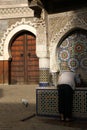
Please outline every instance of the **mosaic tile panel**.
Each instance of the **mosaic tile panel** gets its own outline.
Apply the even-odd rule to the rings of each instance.
[[[48,116],[57,116],[59,115],[58,108],[58,90],[56,89],[37,89],[36,92],[36,107],[37,115]],[[85,90],[75,90],[73,102],[73,116],[76,117],[80,117],[84,118],[85,116],[87,119],[87,89]]]
[[[78,91],[76,90],[74,95],[73,106],[73,115],[81,116],[82,117],[86,117],[87,119],[87,90],[85,91],[82,90],[81,92],[80,90]]]
[[[37,100],[37,105],[36,103],[37,109],[37,114],[42,115],[50,115],[48,116],[52,115],[53,116],[58,115],[58,98],[56,98],[58,94],[58,91],[54,90],[50,91],[52,90],[45,90],[39,89],[41,90],[37,90],[36,92],[37,96],[36,94]]]
[[[39,73],[40,71],[40,79],[39,84],[41,87],[46,86],[48,86],[49,82],[49,69],[45,69],[43,68],[44,69],[40,69]]]
[[[84,82],[87,82],[87,32],[82,30],[78,30],[76,31],[75,31],[66,38],[58,48],[58,58],[60,62],[60,69],[63,70],[69,70],[69,69],[77,71],[78,70],[82,77]]]

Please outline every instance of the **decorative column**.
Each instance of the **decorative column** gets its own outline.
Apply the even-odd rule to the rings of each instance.
[[[47,37],[46,33],[47,35],[46,31],[46,27],[44,21],[39,21],[41,22],[38,27],[37,30],[36,46],[36,53],[39,58],[39,73],[40,71],[39,75],[40,79],[39,80],[39,86],[41,87],[45,87],[49,86],[49,68],[50,62],[47,49]]]
[[[39,86],[41,87],[45,87],[49,86],[49,67],[50,63],[49,62],[48,47],[48,29],[47,24],[48,26],[47,21],[48,23],[47,13],[43,8],[41,3],[40,0],[33,0],[30,5],[31,8],[35,10],[33,11],[36,12],[37,12],[37,10],[41,11],[41,14],[39,18],[37,18],[37,23],[36,30],[37,28],[36,43],[36,54],[39,59]],[[32,8],[31,6],[33,1],[33,3],[37,3],[35,4],[33,4]]]
[[[50,72],[52,76],[52,85],[50,86],[55,86],[56,88],[58,81],[58,77],[60,69],[60,63],[58,59],[57,50],[56,48],[58,47],[54,44],[56,43],[52,44],[51,44],[49,48],[50,54]]]

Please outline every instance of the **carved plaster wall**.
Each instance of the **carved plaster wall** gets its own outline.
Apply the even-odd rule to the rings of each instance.
[[[47,26],[45,20],[41,19],[43,20],[39,21],[38,21],[37,25],[38,23],[37,33],[37,37],[36,42],[38,46],[36,46],[36,50],[37,54],[38,57],[43,58],[48,57],[47,48],[47,28],[46,30]]]
[[[43,20],[40,20],[36,18],[33,19],[35,20],[30,21],[29,19],[28,22],[25,18],[21,18],[23,19],[20,19],[20,21],[16,21],[16,23],[12,24],[8,29],[7,27],[7,32],[6,30],[2,38],[1,39],[0,49],[1,57],[0,55],[0,60],[8,60],[10,57],[10,53],[8,47],[9,49],[9,43],[12,37],[18,32],[22,30],[26,30],[32,32],[35,36],[36,34],[36,52],[38,57],[43,57],[47,55],[46,42],[46,31],[44,31],[45,29],[45,27],[43,23],[44,23]],[[41,39],[43,39],[43,38],[44,36],[44,40],[42,40],[42,42],[41,43]],[[41,32],[42,34],[40,37]],[[39,36],[40,38],[38,38]],[[42,33],[43,32],[45,33]]]
[[[24,17],[20,22],[18,21],[14,24],[10,26],[12,27],[7,28],[7,30],[4,34],[1,40],[0,49],[2,57],[1,55],[0,59],[5,60],[7,59],[7,61],[9,57],[10,59],[10,55],[8,47],[9,49],[9,43],[11,39],[18,31],[22,30],[26,30],[30,31],[34,34],[36,35],[36,28],[35,30],[36,24],[31,22],[32,21],[25,21]]]
[[[22,25],[28,25],[32,27],[32,25],[30,23],[34,24],[34,26],[36,30],[36,36],[37,34],[36,41],[36,52],[38,57],[47,57],[47,33],[45,17],[45,13],[44,8],[41,13],[41,18],[38,18],[34,17],[34,12],[33,10],[29,8],[28,1],[29,0],[14,0],[14,5],[12,1],[13,0],[0,0],[2,6],[0,6],[0,22],[4,24],[0,24],[1,27],[4,27],[4,30],[1,30],[0,37],[1,41],[0,46],[0,56],[2,56],[3,56],[3,48],[5,41],[6,38],[7,40],[9,36],[8,36],[13,30],[17,30],[15,28],[20,25],[21,26],[20,28],[22,29]],[[23,22],[23,19],[27,19],[29,21],[27,22]],[[1,57],[0,59],[4,60],[3,59],[3,58]],[[3,26],[6,25],[7,27]],[[2,35],[3,33],[3,37]]]
[[[16,5],[24,5],[28,4],[28,0],[0,0],[0,5],[7,7],[5,6],[7,5],[11,5],[9,6]]]
[[[36,31],[35,26],[34,24],[30,22],[26,22],[25,19],[21,19],[23,20],[20,22],[16,22],[16,24],[11,26],[4,35],[3,40],[2,38],[2,42],[4,46],[3,52],[4,50],[3,54],[3,58],[4,60],[8,60],[10,57],[10,53],[8,47],[9,49],[9,44],[12,37],[18,32],[22,30],[26,30],[31,32],[35,35],[36,35]]]
[[[4,19],[8,18],[6,19],[11,18],[19,18],[23,17],[21,18],[26,17],[33,17],[34,15],[34,11],[28,7],[16,7],[14,8],[0,8],[0,19],[2,19],[6,18]]]
[[[20,18],[27,17],[33,17],[34,15],[34,11],[33,10],[29,8],[29,4],[28,0],[0,0],[0,19],[6,18],[4,19],[8,18],[7,19],[11,18],[15,18],[22,17]]]
[[[74,29],[77,28],[79,28],[87,30],[87,21],[86,16],[87,18],[87,13],[83,13],[85,12],[82,13],[77,15],[72,15],[71,21],[70,19],[66,24],[65,22],[65,25],[61,28],[60,29],[57,33],[56,31],[54,38],[53,36],[52,39],[51,39],[49,48],[50,54],[50,68],[51,72],[58,72],[60,70],[59,63],[57,56],[57,54],[56,49],[58,45],[60,45],[64,37]]]

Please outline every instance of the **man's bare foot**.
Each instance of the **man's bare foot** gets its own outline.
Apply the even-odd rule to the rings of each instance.
[[[64,121],[64,117],[62,113],[60,116],[60,120],[63,121]]]
[[[66,117],[65,121],[69,122],[73,120],[69,118],[67,118]]]

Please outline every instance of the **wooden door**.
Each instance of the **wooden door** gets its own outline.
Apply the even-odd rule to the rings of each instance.
[[[38,58],[36,56],[36,39],[34,35],[32,33],[28,32],[23,32],[19,34],[13,39],[13,40],[11,44],[11,50],[12,60],[10,62],[10,79],[9,77],[10,84],[37,84],[39,81],[39,67]]]

